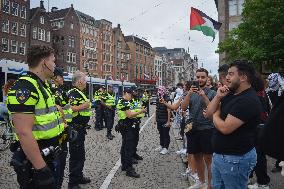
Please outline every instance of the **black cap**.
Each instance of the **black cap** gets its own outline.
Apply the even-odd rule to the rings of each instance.
[[[133,93],[135,92],[130,88],[124,88],[124,93],[134,94]]]
[[[54,76],[59,76],[64,77],[62,76],[66,76],[69,74],[64,73],[62,69],[58,67],[55,67],[54,72]]]

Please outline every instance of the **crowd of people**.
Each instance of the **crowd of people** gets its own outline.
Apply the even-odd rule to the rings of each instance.
[[[268,77],[268,89],[260,76],[246,60],[237,60],[231,64],[221,66],[218,71],[220,80],[216,85],[206,69],[201,68],[196,71],[196,80],[178,84],[174,94],[170,94],[164,85],[157,88],[157,97],[154,121],[157,126],[160,141],[157,149],[163,156],[169,153],[170,127],[180,128],[180,135],[176,139],[185,141],[188,164],[187,172],[196,182],[190,189],[206,187],[210,189],[233,188],[269,188],[270,179],[267,173],[266,154],[277,159],[274,171],[282,171],[279,167],[284,156],[280,149],[270,146],[281,143],[283,116],[278,116],[283,112],[284,80],[280,74],[273,74]],[[10,149],[13,153],[11,164],[14,168],[20,188],[61,188],[63,181],[67,155],[69,151],[69,177],[68,188],[76,189],[81,188],[80,184],[88,184],[92,180],[83,174],[85,158],[85,139],[90,119],[93,113],[91,108],[95,108],[95,130],[99,131],[106,127],[106,138],[110,140],[114,138],[113,129],[121,134],[122,138],[120,154],[121,158],[121,170],[125,172],[127,177],[140,178],[133,165],[144,159],[137,152],[141,119],[149,114],[149,95],[146,90],[141,95],[136,88],[125,88],[122,97],[116,102],[112,86],[102,86],[95,92],[94,101],[86,96],[84,91],[86,87],[86,75],[78,71],[72,76],[72,88],[68,91],[64,86],[64,72],[55,66],[55,52],[50,46],[33,46],[28,50],[27,59],[29,69],[28,73],[15,81],[10,81],[3,87],[7,108],[1,108],[1,112],[9,112],[17,140],[11,145]],[[253,176],[254,171],[257,178],[257,183],[247,186],[249,178]],[[115,117],[117,111],[118,122],[115,126]]]
[[[158,89],[158,97],[156,111],[156,122],[160,137],[160,145],[157,149],[162,154],[168,153],[170,138],[169,132],[170,128],[170,118],[173,117],[173,128],[180,128],[180,135],[176,140],[184,140],[186,136],[186,150],[181,150],[176,153],[186,153],[188,158],[188,166],[187,173],[196,182],[189,188],[191,189],[207,187],[208,189],[235,188],[265,189],[269,188],[270,179],[267,173],[267,165],[266,154],[277,159],[272,172],[281,172],[281,161],[284,159],[283,154],[278,146],[282,144],[281,137],[283,134],[283,119],[280,115],[284,113],[283,104],[283,94],[284,78],[279,74],[271,74],[266,81],[254,69],[246,60],[238,60],[229,65],[224,65],[219,68],[219,81],[215,84],[205,68],[201,68],[196,71],[196,80],[177,84],[175,91],[171,93],[167,91],[165,87],[161,86]],[[248,182],[253,176],[255,172],[257,182],[253,184]],[[207,184],[206,182],[205,167],[207,170]]]

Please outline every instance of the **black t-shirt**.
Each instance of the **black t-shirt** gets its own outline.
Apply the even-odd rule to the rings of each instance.
[[[223,134],[215,128],[212,139],[212,143],[214,152],[219,154],[234,155],[242,155],[248,152],[254,147],[256,134],[256,129],[260,119],[261,108],[261,104],[257,95],[255,91],[251,88],[250,88],[236,95],[232,94],[229,94],[221,100],[221,117],[224,121],[229,114],[243,121],[245,123],[230,134],[226,135]]]

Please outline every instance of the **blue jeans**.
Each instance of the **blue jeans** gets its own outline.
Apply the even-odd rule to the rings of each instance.
[[[247,187],[249,176],[256,164],[257,157],[255,148],[252,149],[252,150],[245,154],[241,156],[231,155],[226,155],[218,154],[214,153],[213,155],[212,168],[211,166],[212,172],[212,188],[215,189],[246,189]]]

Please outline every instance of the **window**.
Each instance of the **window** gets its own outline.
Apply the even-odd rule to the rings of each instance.
[[[9,13],[10,11],[10,1],[8,0],[4,0],[3,3],[3,12]]]
[[[24,6],[23,5],[21,9],[20,16],[25,19],[26,19],[26,7]]]
[[[75,46],[75,40],[73,36],[69,36],[68,41],[68,46],[74,48]]]
[[[38,28],[38,40],[45,41],[45,30],[40,28]]]
[[[17,53],[17,48],[18,44],[17,41],[13,40],[11,40],[11,53]]]
[[[9,52],[9,40],[5,38],[2,38],[2,52]]]
[[[237,0],[229,0],[229,16],[236,16],[237,14],[237,9],[238,3],[237,5]]]
[[[121,42],[117,42],[117,47],[120,48],[121,48]]]
[[[50,42],[51,36],[50,35],[50,31],[47,31],[46,34],[46,42]]]
[[[19,54],[24,55],[25,55],[26,49],[26,43],[22,42],[20,44],[19,50]]]
[[[241,15],[244,7],[244,0],[238,0],[238,14]]]
[[[71,52],[67,52],[67,62],[71,62],[71,55],[72,53]]]
[[[11,22],[11,34],[13,34],[17,35],[18,33],[18,23],[16,22]]]
[[[11,10],[11,14],[15,16],[19,16],[18,15],[19,4],[15,2],[12,2]]]
[[[72,62],[75,63],[76,63],[76,53],[72,53]]]
[[[73,23],[71,23],[70,28],[71,29],[73,30],[74,26]]]
[[[9,20],[4,20],[2,24],[2,32],[10,33],[9,32]]]
[[[21,24],[19,32],[19,35],[25,37],[26,35],[26,25],[25,24]]]
[[[40,16],[40,23],[43,24],[44,24],[44,20],[45,22],[44,17],[45,16]]]
[[[32,32],[33,39],[37,39],[37,28],[35,27],[33,27]]]
[[[83,58],[85,55],[85,50],[83,48],[82,53]]]

